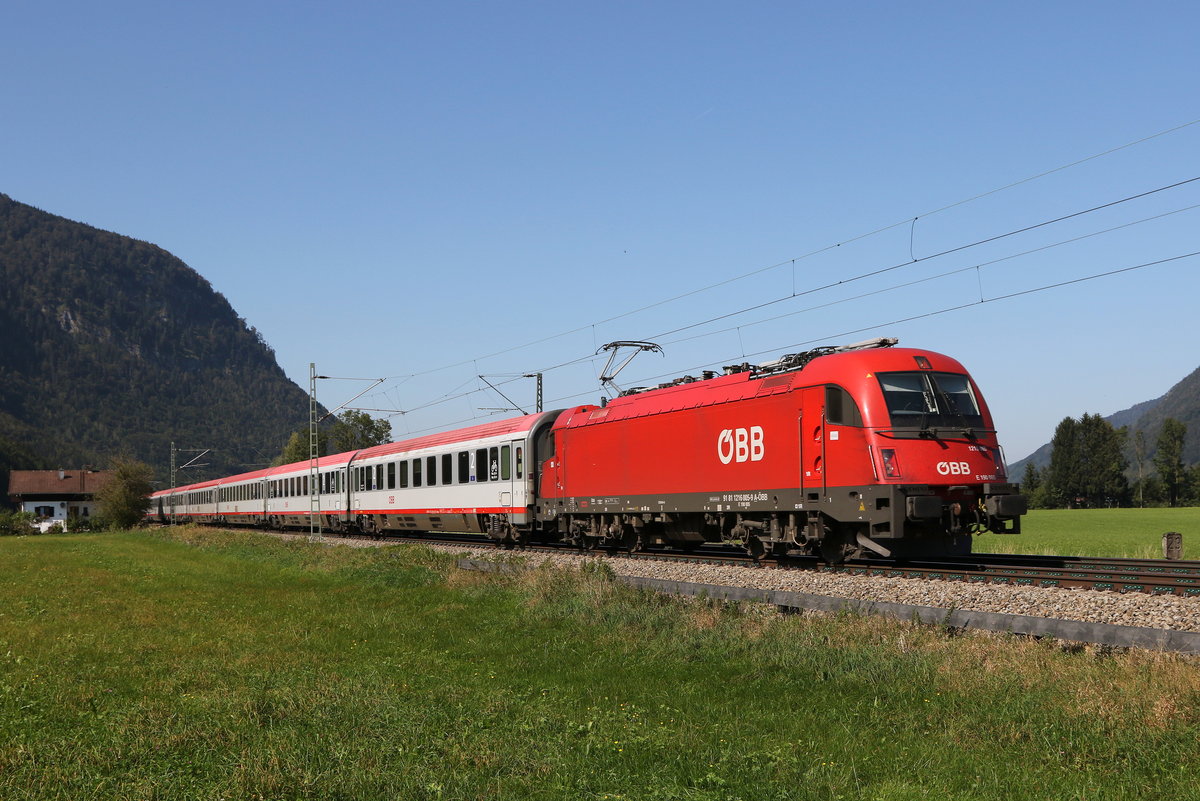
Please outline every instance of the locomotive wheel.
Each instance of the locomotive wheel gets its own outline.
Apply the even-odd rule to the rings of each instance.
[[[765,558],[767,549],[764,543],[756,536],[751,536],[746,539],[745,544],[746,553],[757,563],[762,562]]]
[[[852,532],[844,530],[827,528],[825,535],[820,544],[820,554],[822,559],[831,564],[840,564],[851,558],[856,558],[861,555],[861,548],[854,539]]]
[[[627,525],[624,529],[621,544],[621,548],[628,553],[635,553],[643,550],[644,545],[640,533],[633,526]]]

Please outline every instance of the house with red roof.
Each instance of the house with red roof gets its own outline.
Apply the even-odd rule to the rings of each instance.
[[[87,519],[95,514],[98,506],[94,495],[111,480],[114,472],[101,470],[60,470],[12,470],[9,476],[8,497],[20,510],[35,514],[44,525],[63,522],[72,517]]]

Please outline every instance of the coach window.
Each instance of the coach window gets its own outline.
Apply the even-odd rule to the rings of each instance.
[[[384,489],[383,468],[383,464],[375,465],[374,472],[374,478],[373,489]]]
[[[420,487],[422,484],[422,461],[419,457],[412,460],[412,482],[414,487]]]
[[[489,472],[488,469],[488,453],[486,448],[475,450],[475,471],[476,481],[487,481]]]
[[[500,476],[501,480],[511,480],[511,446],[505,445],[500,448]]]
[[[523,447],[519,446],[515,450],[516,460],[516,477],[519,479],[523,478]]]
[[[458,483],[470,483],[470,454],[466,451],[460,451],[457,456],[458,466],[457,479]]]
[[[495,481],[500,479],[498,447],[493,447],[489,449],[489,457],[487,471],[488,471],[489,480]]]
[[[453,477],[453,455],[448,453],[441,457],[442,466],[441,467],[441,482],[443,485],[452,483]]]
[[[409,485],[409,464],[407,460],[403,460],[399,462],[399,488],[407,488]]]
[[[387,490],[395,489],[396,485],[396,462],[389,462],[387,465]]]
[[[825,414],[827,423],[861,427],[863,423],[861,414],[852,396],[839,386],[826,386],[826,394]]]
[[[426,484],[429,486],[433,486],[437,484],[437,456],[430,456],[426,458]]]

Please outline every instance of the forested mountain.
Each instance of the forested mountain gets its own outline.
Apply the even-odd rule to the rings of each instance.
[[[213,448],[207,477],[243,469],[243,465],[269,462],[307,418],[307,393],[286,377],[266,343],[198,273],[158,246],[54,216],[0,194],[0,469],[105,466],[115,455],[127,455],[150,463],[164,482],[168,477],[170,445]]]
[[[1134,464],[1133,451],[1134,438],[1137,432],[1144,432],[1147,449],[1147,462],[1153,458],[1156,441],[1166,419],[1171,418],[1184,423],[1187,427],[1183,455],[1184,464],[1191,465],[1200,462],[1200,369],[1197,369],[1173,387],[1163,397],[1140,403],[1128,409],[1117,412],[1104,418],[1116,428],[1128,426],[1126,449],[1130,464]],[[1015,480],[1019,480],[1026,464],[1031,462],[1039,469],[1045,469],[1050,463],[1051,446],[1048,442],[1026,458],[1010,465],[1010,474]],[[1079,410],[1081,415],[1090,410]]]

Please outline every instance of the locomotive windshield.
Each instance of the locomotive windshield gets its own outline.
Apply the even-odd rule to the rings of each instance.
[[[947,373],[917,372],[879,374],[878,376],[893,426],[926,430],[938,428],[974,429],[983,427],[983,419],[970,382],[966,375]]]

